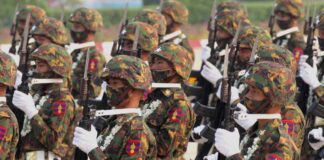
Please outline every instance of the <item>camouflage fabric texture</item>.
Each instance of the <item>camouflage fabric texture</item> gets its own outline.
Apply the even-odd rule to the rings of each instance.
[[[256,54],[257,54],[258,58],[256,61],[261,61],[259,62],[266,61],[270,61],[281,64],[290,69],[291,69],[292,73],[296,73],[297,69],[297,64],[296,60],[291,52],[287,49],[281,47],[275,44],[271,44],[259,49]]]
[[[139,159],[146,160],[156,159],[156,155],[157,153],[155,137],[143,120],[143,117],[138,116],[135,114],[127,114],[123,115],[119,115],[116,117],[114,116],[115,119],[111,118],[108,122],[109,127],[103,131],[100,135],[104,139],[111,134],[113,126],[117,125],[121,126],[120,130],[114,135],[114,137],[108,146],[102,150],[99,147],[104,147],[104,141],[99,141],[98,145],[100,145],[96,149],[92,150],[88,155],[91,160],[117,160],[122,159],[137,160]]]
[[[302,0],[276,0],[277,4],[277,6],[275,8],[275,12],[279,12],[280,11],[289,14],[294,17],[296,18],[300,18],[304,17],[304,13],[303,8],[304,8],[304,4]]]
[[[195,121],[195,115],[191,107],[190,101],[187,98],[183,90],[184,89],[156,89],[150,94],[148,98],[143,104],[144,110],[151,110],[151,112],[144,113],[148,125],[155,136],[157,144],[158,155],[158,159],[183,159],[184,153],[186,152],[189,139],[190,132],[193,128]]]
[[[161,36],[165,35],[166,33],[167,23],[165,17],[160,13],[154,10],[149,9],[145,9],[143,10],[142,10],[135,16],[133,21],[137,21],[146,23],[151,25],[158,31],[158,35]]]
[[[91,98],[95,98],[100,94],[101,90],[101,82],[102,84],[101,76],[106,63],[106,60],[104,56],[99,50],[94,47],[90,47],[88,51],[88,48],[84,48],[81,50],[77,50],[71,53],[73,63],[72,88],[73,92],[73,96],[75,96],[75,98],[79,98],[81,81],[83,77],[85,68],[86,54],[89,50],[90,54],[88,70],[88,73],[91,73],[90,85],[88,87],[89,93],[89,97]]]
[[[221,12],[226,9],[231,10],[237,11],[236,12],[240,15],[238,16],[242,17],[240,16],[245,17],[247,18],[248,17],[248,13],[246,9],[242,4],[238,2],[233,2],[229,1],[227,2],[221,2],[217,7],[217,12]]]
[[[8,55],[1,50],[0,51],[0,83],[1,83],[7,86],[12,87],[14,86],[16,78],[17,67],[15,61]]]
[[[17,120],[15,115],[9,108],[6,104],[3,104],[6,102],[1,102],[0,107],[0,159],[7,160],[16,160],[15,156],[17,148],[16,146],[17,146],[19,138],[19,129]]]
[[[286,132],[283,125],[282,125],[281,121],[277,120],[273,120],[268,122],[262,127],[255,130],[251,131],[247,134],[248,138],[244,144],[242,149],[241,154],[245,156],[244,159],[264,159],[268,160],[275,159],[280,160],[287,159],[292,160],[299,159],[299,155],[296,148],[293,145],[293,141]],[[249,153],[250,147],[256,147],[255,152]],[[257,145],[254,145],[254,141],[256,141],[256,138],[258,142]],[[229,160],[235,160],[230,157]]]
[[[164,59],[173,65],[174,69],[177,73],[178,75],[182,77],[183,80],[187,80],[189,78],[192,68],[193,62],[192,58],[187,50],[179,45],[172,43],[167,43],[163,44],[155,51],[151,54],[150,63],[151,64],[153,64],[154,56],[157,56]]]
[[[83,25],[87,30],[95,32],[103,27],[103,20],[101,15],[98,11],[94,9],[84,8],[79,8],[73,12],[69,19],[70,22],[73,23],[79,23]]]
[[[45,18],[46,16],[46,12],[41,8],[37,6],[31,5],[26,5],[22,7],[19,12],[17,16],[17,21],[22,20],[26,20],[27,18],[28,13],[31,13],[31,16],[35,23],[37,20],[41,20]]]
[[[41,46],[38,49],[32,53],[31,56],[33,59],[40,60],[44,61],[50,66],[51,70],[60,76],[64,78],[70,78],[70,77],[72,73],[72,59],[71,57],[63,47],[53,44],[46,44]]]
[[[149,66],[145,64],[146,63],[142,60],[138,58],[131,56],[123,55],[119,55],[110,60],[107,64],[104,70],[104,72],[102,76],[106,81],[110,78],[119,78],[123,79],[127,81],[129,85],[136,89],[144,90],[148,90],[151,86],[152,80],[151,72]]]
[[[324,105],[324,86],[321,86],[317,88],[314,90],[314,92],[316,96],[319,100],[319,103],[323,105]]]
[[[264,61],[258,63],[250,69],[250,73],[245,80],[247,84],[258,88],[258,89],[262,90],[265,95],[270,101],[271,105],[278,105],[283,106],[292,103],[297,90],[295,79],[295,77],[292,73],[291,70],[277,63]]]
[[[82,109],[78,108],[75,104],[74,100],[71,94],[67,89],[63,89],[54,85],[44,91],[38,91],[40,95],[48,96],[48,98],[43,99],[46,101],[36,103],[36,107],[38,104],[40,108],[38,114],[33,117],[30,121],[31,126],[31,130],[26,136],[22,137],[22,152],[27,152],[31,151],[44,150],[50,151],[63,159],[69,160],[73,158],[75,148],[72,144],[74,130],[82,116]],[[24,154],[20,156],[24,159]]]
[[[324,30],[324,10],[323,8],[319,16],[319,23],[318,21],[317,27],[322,30]]]
[[[257,48],[261,48],[270,44],[272,44],[272,40],[270,34],[267,30],[262,29],[261,27],[253,26],[246,26],[242,28],[239,35],[240,44],[240,48],[248,48],[252,49],[255,43],[258,42],[257,44]]]
[[[67,30],[63,23],[63,22],[60,21],[54,18],[50,18],[49,17],[45,18],[37,24],[36,25],[31,31],[32,36],[37,35],[44,36],[48,38],[54,43],[60,45],[65,45],[69,44],[69,35]]]
[[[166,0],[162,5],[161,9],[161,13],[164,14],[171,16],[172,20],[177,23],[182,24],[184,24],[188,22],[189,12],[185,5],[180,2],[181,1],[173,0]]]
[[[239,13],[235,10],[224,9],[223,11],[219,12],[217,12],[216,21],[217,27],[218,27],[224,31],[225,31],[231,35],[232,36],[234,36],[237,29],[238,29],[239,21],[241,21],[242,26],[246,26],[251,24],[250,20],[242,15],[238,14]]]
[[[156,28],[146,23],[140,22],[130,22],[126,27],[124,31],[123,30],[120,38],[126,40],[130,40],[134,42],[135,41],[135,37],[136,27],[139,27],[139,32],[138,43],[142,50],[150,52],[153,52],[158,46],[158,34]]]

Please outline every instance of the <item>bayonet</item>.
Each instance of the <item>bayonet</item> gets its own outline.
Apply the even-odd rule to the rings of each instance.
[[[160,4],[158,8],[158,12],[161,13],[162,13],[162,8],[164,1],[165,0],[160,0]]]
[[[258,35],[255,42],[253,45],[253,46],[250,58],[248,63],[252,66],[252,64],[253,66],[255,62],[255,58],[258,47],[259,39]]]
[[[9,50],[9,53],[16,54],[16,40],[17,42],[16,38],[17,24],[17,16],[19,12],[18,10],[19,8],[19,2],[18,0],[15,8],[14,17],[13,15],[12,25],[10,30],[10,34],[12,37],[11,46]]]
[[[139,35],[140,29],[139,25],[136,25],[135,33],[135,37],[132,48],[132,51],[137,51],[138,45]]]

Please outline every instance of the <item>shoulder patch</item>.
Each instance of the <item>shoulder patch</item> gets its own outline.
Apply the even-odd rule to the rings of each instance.
[[[5,137],[7,130],[8,129],[4,126],[0,125],[0,140],[3,140]]]
[[[282,158],[276,154],[269,154],[268,156],[267,154],[266,160],[283,160],[283,158]]]
[[[129,139],[127,142],[126,146],[125,150],[126,148],[126,152],[129,156],[133,156],[137,154],[138,154],[139,151],[141,146],[141,141],[138,139]]]
[[[98,61],[96,58],[91,58],[89,61],[89,67],[88,65],[89,70],[88,68],[89,72],[93,73],[97,71]]]
[[[3,111],[0,111],[0,117],[10,118],[10,116],[7,112]]]
[[[299,62],[300,57],[305,53],[302,52],[304,52],[302,48],[296,48],[293,50],[293,54],[297,62]]]
[[[289,135],[291,135],[292,134],[294,130],[295,122],[292,120],[282,120],[283,125],[286,130],[287,130]]]
[[[53,103],[52,106],[52,110],[53,114],[59,116],[57,115],[61,115],[65,113],[67,106],[65,102],[63,101],[57,101]]]
[[[184,115],[181,109],[182,108],[173,108],[171,109],[170,109],[168,113],[169,119],[172,123],[173,122],[179,123],[181,119]]]

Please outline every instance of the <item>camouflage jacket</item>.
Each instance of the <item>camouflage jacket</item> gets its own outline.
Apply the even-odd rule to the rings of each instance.
[[[319,100],[319,103],[322,105],[324,105],[324,86],[321,86],[317,88],[314,90],[314,92],[316,96]]]
[[[14,114],[4,102],[0,102],[0,151],[0,159],[7,160],[15,160],[15,156],[17,148],[16,148],[19,138],[19,132],[18,123],[15,115]]]
[[[242,140],[241,145],[243,145],[243,149],[241,151],[241,156],[233,156],[228,159],[232,159],[243,159],[259,160],[263,160],[275,159],[279,160],[284,159],[295,160],[299,159],[299,154],[296,150],[292,143],[292,140],[286,132],[284,127],[279,120],[273,120],[268,122],[261,128],[255,129],[250,131]]]
[[[94,47],[92,47],[88,50],[90,51],[90,55],[88,72],[91,73],[91,84],[88,89],[89,89],[90,94],[89,95],[90,98],[95,98],[100,94],[102,81],[100,78],[101,75],[106,62],[104,55],[100,52]],[[73,95],[77,100],[78,98],[79,100],[81,79],[83,78],[85,66],[86,55],[88,48],[83,48],[85,49],[73,51],[71,55],[73,62],[73,66],[72,87],[72,91]]]
[[[135,114],[125,114],[127,115],[112,116],[108,121],[108,128],[101,133],[97,139],[98,141],[99,147],[91,151],[88,155],[91,160],[114,160],[125,159],[129,160],[146,159],[155,159],[157,153],[156,146],[156,142],[154,136],[148,127],[145,123],[142,117]],[[105,147],[106,137],[113,136],[113,138]]]
[[[161,102],[157,104],[155,109],[152,113],[147,116],[146,121],[155,136],[157,143],[158,154],[158,158],[163,159],[182,159],[184,154],[186,151],[189,138],[189,134],[193,126],[195,121],[195,117],[194,113],[186,96],[182,89],[157,89],[151,93],[145,103],[146,104],[153,103],[158,100]]]
[[[76,126],[78,121],[82,118],[82,110],[76,106],[73,98],[70,92],[65,89],[60,88],[56,89],[48,89],[44,92],[39,92],[34,95],[34,100],[36,96],[41,97],[35,102],[36,108],[40,108],[38,114],[33,117],[30,121],[31,129],[29,133],[22,138],[22,151],[25,152],[41,150],[50,151],[63,159],[72,159],[74,152],[75,148],[72,144],[74,130]]]

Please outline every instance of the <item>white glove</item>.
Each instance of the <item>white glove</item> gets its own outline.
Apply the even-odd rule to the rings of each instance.
[[[309,56],[307,55],[302,55],[301,57],[300,55],[299,64],[304,63],[305,63]]]
[[[97,132],[94,126],[92,124],[91,127],[91,131],[88,131],[80,127],[76,127],[74,134],[73,143],[76,146],[81,150],[87,154],[89,154],[89,152],[98,147],[97,141],[96,136],[97,138]]]
[[[18,87],[22,82],[22,74],[18,69],[17,71],[16,75],[16,79],[14,87],[16,90]]]
[[[321,128],[313,129],[309,132],[308,137],[310,137],[310,135],[313,135],[314,138],[318,140],[320,141],[316,143],[313,143],[309,142],[310,146],[315,150],[317,150],[321,148],[323,145],[324,147],[324,140],[323,133],[323,129],[320,127]]]
[[[35,116],[38,112],[38,111],[35,106],[34,101],[31,95],[28,94],[28,95],[24,93],[17,90],[14,93],[12,101],[14,105],[25,113],[29,119],[30,119]]]
[[[203,68],[201,72],[201,75],[207,80],[214,85],[214,87],[216,86],[216,82],[220,79],[222,78],[222,76],[219,70],[214,65],[207,61],[204,61],[205,65],[204,64]]]
[[[201,57],[202,55],[202,60],[205,61],[212,55],[210,54],[211,50],[210,47],[206,46],[202,48],[202,53]]]
[[[235,122],[240,125],[240,126],[246,130],[247,130],[254,125],[257,121],[257,119],[253,119],[239,120],[234,118]],[[247,113],[247,108],[243,105],[240,103],[238,103],[236,107],[237,107],[241,110],[239,111],[234,111],[234,115],[237,114],[243,113]]]
[[[313,68],[308,64],[304,62],[305,63],[300,63],[299,66],[300,76],[304,81],[306,83],[313,89],[314,89],[320,86],[321,85],[316,75],[317,74],[315,69]]]
[[[239,92],[237,88],[235,87],[231,87],[231,95],[230,102],[231,104],[237,100],[241,99],[239,97]],[[222,88],[221,86],[223,84],[220,84],[220,87],[219,85],[218,89],[216,94],[219,99],[221,98],[221,92]]]
[[[204,125],[200,125],[198,126],[193,129],[193,133],[200,135],[201,135],[201,131],[207,126]]]
[[[203,159],[206,160],[218,160],[218,152],[214,153],[216,154],[212,154],[204,157]]]
[[[215,145],[218,151],[227,157],[229,157],[235,154],[240,153],[239,144],[240,136],[237,128],[235,128],[233,132],[228,131],[220,128],[216,130],[215,137]]]

